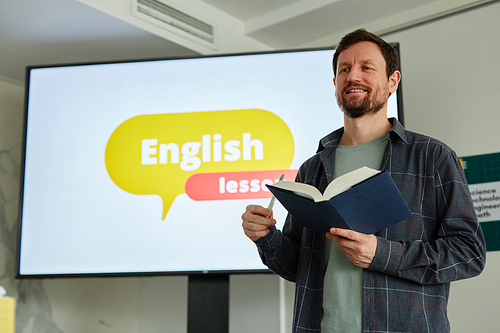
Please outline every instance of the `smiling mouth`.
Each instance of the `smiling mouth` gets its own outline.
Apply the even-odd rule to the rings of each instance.
[[[357,93],[361,93],[368,92],[368,90],[360,89],[350,89],[346,91],[346,94]]]

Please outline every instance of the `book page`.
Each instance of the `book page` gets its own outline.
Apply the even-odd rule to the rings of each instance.
[[[283,181],[279,181],[272,186],[292,191],[295,194],[303,197],[311,199],[315,201],[320,201],[322,198],[322,196],[318,189],[313,186],[306,184],[294,182]]]
[[[365,166],[343,175],[333,180],[327,187],[323,195],[323,200],[328,200],[333,197],[349,189],[354,185],[359,183],[381,172],[380,171]]]

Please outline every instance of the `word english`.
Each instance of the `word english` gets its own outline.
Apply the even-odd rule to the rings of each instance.
[[[234,140],[229,140],[223,143],[221,134],[207,135],[202,135],[201,142],[185,142],[181,147],[176,143],[158,143],[158,139],[154,138],[150,139],[143,139],[141,143],[141,165],[172,164],[179,164],[180,169],[184,171],[193,171],[198,169],[202,163],[209,162],[220,162],[224,161],[231,162],[241,160],[248,161],[252,160],[252,149],[254,160],[263,160],[264,156],[264,148],[261,140],[251,138],[251,133],[242,133],[242,141]],[[198,156],[201,149],[201,158]]]

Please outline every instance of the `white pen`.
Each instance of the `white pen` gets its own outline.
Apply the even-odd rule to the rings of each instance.
[[[273,195],[269,204],[268,209],[268,210],[272,210],[276,199],[277,198]],[[283,173],[278,181],[282,181],[283,180],[285,175]]]

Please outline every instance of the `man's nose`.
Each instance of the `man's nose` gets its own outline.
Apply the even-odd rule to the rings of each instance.
[[[362,74],[360,70],[352,68],[349,72],[347,77],[347,81],[350,82],[359,82],[361,78],[361,74]]]

